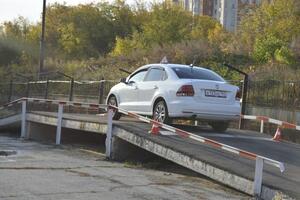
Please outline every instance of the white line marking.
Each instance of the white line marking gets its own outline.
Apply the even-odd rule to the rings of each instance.
[[[227,146],[224,146],[220,147],[224,150],[231,152],[235,154],[239,154],[239,151],[235,150],[231,148],[225,147]]]
[[[272,138],[264,138],[260,137],[246,136],[238,136],[234,135],[222,134],[201,134],[201,136],[208,137],[213,137],[228,138],[242,139],[246,139],[259,140],[272,141]]]
[[[243,118],[245,119],[256,120],[257,117],[256,116],[248,115],[244,115]]]
[[[270,123],[276,124],[281,126],[282,125],[282,121],[270,118],[269,120],[269,124]]]
[[[189,136],[189,138],[196,140],[203,143],[205,142],[205,140],[194,136]]]
[[[160,131],[161,135],[169,136],[176,135],[178,135],[176,133],[169,131]]]

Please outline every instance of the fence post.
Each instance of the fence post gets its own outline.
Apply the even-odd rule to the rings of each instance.
[[[27,100],[22,100],[22,105],[21,120],[21,138],[25,138],[26,136],[26,112]]]
[[[264,120],[261,120],[260,129],[260,133],[263,133],[264,129]]]
[[[30,88],[30,84],[28,80],[26,87],[26,95],[27,99],[29,96]]]
[[[73,101],[73,96],[74,82],[74,78],[71,78],[70,84],[70,88],[69,101]]]
[[[261,157],[257,157],[256,160],[255,170],[254,187],[254,196],[259,197],[260,197],[262,185],[262,181],[263,167],[263,159]]]
[[[112,156],[112,136],[113,138],[112,131],[112,122],[113,114],[113,110],[108,107],[107,129],[105,145],[106,147],[106,156],[107,158],[111,158]]]
[[[11,102],[13,93],[13,80],[12,79],[10,80],[9,89],[8,102]]]
[[[63,111],[63,107],[64,105],[60,103],[58,107],[57,125],[56,136],[56,145],[60,145],[61,141],[61,133],[62,123]]]
[[[105,82],[103,77],[100,82],[99,91],[99,104],[102,104],[103,102],[104,94],[104,90]]]
[[[248,75],[246,74],[244,74],[244,79],[242,93],[242,98],[241,113],[243,115],[245,115],[246,111],[247,98],[248,86]],[[244,121],[241,117],[240,119],[239,125],[239,129],[243,129],[245,124],[244,125]]]
[[[47,78],[45,91],[45,95],[44,98],[47,99],[48,99],[48,93],[49,83],[49,79]]]

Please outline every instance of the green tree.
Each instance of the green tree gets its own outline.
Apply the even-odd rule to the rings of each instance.
[[[299,2],[296,0],[272,0],[274,1],[264,3],[259,7],[248,15],[244,17],[241,23],[238,34],[240,39],[240,43],[247,47],[248,51],[253,54],[254,58],[260,62],[266,62],[271,59],[273,59],[276,51],[279,52],[281,48],[281,53],[284,49],[289,49],[289,46],[295,38],[299,37],[300,33],[300,15]],[[287,53],[290,55],[286,57],[289,57],[293,54]],[[283,52],[287,52],[286,50]]]
[[[273,35],[268,35],[261,37],[257,38],[257,39],[254,45],[254,50],[253,55],[256,60],[260,63],[265,63],[269,61],[275,61],[286,64],[293,64],[294,62],[293,54],[287,43],[283,41],[284,40],[278,38]]]
[[[27,63],[36,57],[36,48],[31,42],[29,38],[30,32],[33,25],[28,22],[28,20],[22,17],[20,17],[12,21],[4,22],[4,23],[1,29],[0,36],[0,65],[17,64],[23,65]]]
[[[211,17],[207,16],[195,16],[194,19],[194,26],[191,32],[191,39],[203,39],[207,40],[209,36],[210,32],[211,32],[215,29],[220,27],[221,26],[216,20]]]
[[[163,44],[167,44],[184,41],[190,38],[190,34],[192,29],[192,25],[193,21],[191,13],[184,10],[179,7],[169,7],[165,4],[161,4],[159,5],[154,5],[152,12],[150,14],[150,18],[143,26],[143,35],[147,44],[158,44],[162,46]]]

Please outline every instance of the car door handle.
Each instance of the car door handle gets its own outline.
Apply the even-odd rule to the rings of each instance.
[[[155,84],[154,89],[158,89],[158,85],[157,87]]]

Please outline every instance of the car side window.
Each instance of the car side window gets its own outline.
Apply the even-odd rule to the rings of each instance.
[[[141,71],[140,71],[135,74],[131,77],[130,78],[128,81],[128,83],[135,82],[139,82],[143,81],[145,76],[147,72],[147,70],[143,70]]]
[[[165,71],[161,69],[157,68],[151,68],[149,72],[147,74],[147,76],[146,76],[144,81],[158,81],[165,80],[167,78],[166,75]]]

